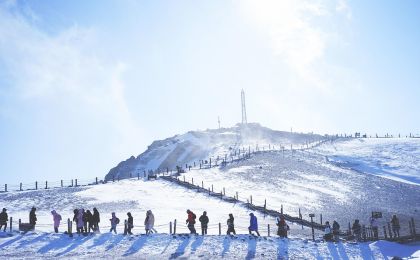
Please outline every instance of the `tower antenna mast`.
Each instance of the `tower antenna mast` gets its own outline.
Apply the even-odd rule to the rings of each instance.
[[[241,91],[241,96],[242,112],[242,124],[247,124],[246,106],[245,101],[245,93],[243,89]]]

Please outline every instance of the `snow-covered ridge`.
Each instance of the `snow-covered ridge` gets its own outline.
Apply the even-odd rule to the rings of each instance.
[[[175,136],[162,140],[154,141],[145,152],[136,157],[132,156],[128,159],[120,163],[109,171],[105,178],[110,181],[113,177],[121,179],[142,174],[144,170],[168,169],[175,169],[176,165],[183,166],[192,162],[219,156],[222,157],[227,154],[240,148],[256,147],[256,146],[268,148],[269,145],[276,147],[284,146],[286,148],[290,148],[290,146],[299,147],[303,144],[321,140],[322,136],[318,135],[286,132],[272,130],[255,123],[252,123],[244,125],[240,124],[230,128],[213,129],[202,131],[190,131],[184,134]]]

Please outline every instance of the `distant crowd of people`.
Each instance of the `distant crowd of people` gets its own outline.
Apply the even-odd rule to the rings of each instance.
[[[99,232],[100,214],[97,208],[93,208],[93,213],[89,210],[85,210],[82,208],[74,210],[73,222],[75,223],[77,234],[84,234],[94,232]],[[323,237],[325,241],[338,241],[340,233],[340,226],[337,221],[333,221],[332,228],[328,220],[325,224],[324,235]],[[276,219],[277,235],[283,238],[287,238],[290,228],[287,224],[284,217],[281,213]],[[145,230],[147,235],[158,232],[154,229],[155,218],[151,210],[147,210],[144,222]],[[186,211],[187,215],[186,224],[191,234],[197,234],[195,227],[196,221],[196,214],[189,209]],[[250,213],[249,227],[248,228],[249,234],[260,236],[258,229],[258,218],[252,213]],[[206,235],[207,233],[209,218],[205,210],[198,219],[201,226],[201,234]],[[354,236],[356,240],[360,241],[362,237],[362,226],[357,218],[351,228]],[[131,234],[134,227],[133,215],[128,211],[126,222],[124,226],[124,234]],[[232,213],[230,213],[226,222],[227,226],[227,235],[236,235],[234,217]],[[7,209],[4,207],[0,215],[0,230],[6,231],[8,219]],[[399,220],[395,214],[391,220],[392,231],[394,237],[399,237],[400,225]],[[120,220],[113,211],[109,220],[111,225],[109,232],[117,233],[117,226],[120,222]],[[53,225],[55,234],[59,232],[59,228],[62,217],[54,210],[52,210]],[[370,219],[370,226],[374,238],[378,239],[378,226],[377,219],[373,215]],[[29,214],[29,223],[34,229],[37,221],[36,208],[32,207]]]

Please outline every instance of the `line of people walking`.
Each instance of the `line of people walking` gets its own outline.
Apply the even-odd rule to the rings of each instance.
[[[87,234],[93,232],[99,233],[100,214],[97,208],[93,208],[93,214],[90,210],[80,209],[74,209],[73,221],[75,224],[77,234]],[[340,226],[338,222],[334,220],[332,226],[326,220],[323,237],[325,241],[338,241],[340,233]],[[284,217],[281,213],[276,219],[277,235],[283,238],[287,238],[290,228],[287,224]],[[147,235],[158,232],[154,227],[155,217],[151,210],[147,210],[144,222],[145,230]],[[250,235],[255,235],[260,236],[258,228],[258,220],[254,213],[249,213],[249,221],[248,231]],[[187,215],[186,224],[191,234],[197,234],[195,227],[196,221],[196,214],[188,208]],[[209,216],[205,210],[198,219],[200,223],[202,235],[207,235],[209,220]],[[354,238],[359,242],[362,238],[362,226],[357,218],[351,228]],[[127,212],[127,221],[124,224],[124,234],[128,234],[133,235],[132,230],[134,227],[134,219],[131,213]],[[390,222],[394,238],[400,237],[400,224],[397,216],[393,215]],[[379,228],[377,218],[373,214],[369,221],[370,227],[374,238],[379,239]],[[226,222],[227,228],[226,235],[236,235],[234,217],[232,213],[230,213]],[[58,234],[62,216],[53,209],[51,213],[53,221],[54,232]],[[0,214],[0,230],[6,231],[8,219],[7,209],[3,208]],[[109,220],[111,227],[109,231],[117,234],[117,227],[120,222],[120,220],[113,211]],[[29,214],[29,223],[34,230],[37,221],[36,208],[32,207]]]

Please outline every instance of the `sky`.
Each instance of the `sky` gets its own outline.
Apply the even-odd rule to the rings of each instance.
[[[121,161],[141,153],[154,141],[192,130],[218,128],[218,116],[222,127],[230,127],[241,121],[241,89],[245,90],[248,122],[257,122],[271,129],[326,134],[364,132],[371,134],[420,134],[420,72],[420,1],[412,0],[399,1],[383,0],[361,1],[333,0],[228,0],[194,1],[74,0],[68,1],[42,0],[22,1],[0,0],[0,183],[26,183],[34,181],[102,177]]]

